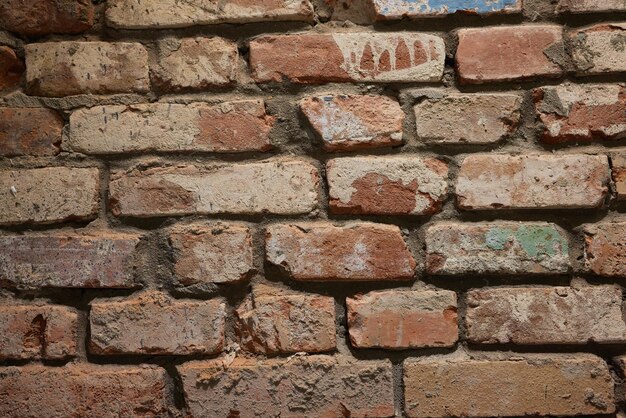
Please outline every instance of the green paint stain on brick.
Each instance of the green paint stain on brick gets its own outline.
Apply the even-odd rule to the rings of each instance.
[[[552,257],[558,254],[568,254],[568,245],[567,241],[554,227],[548,226],[531,226],[523,225],[515,230],[511,228],[501,228],[495,227],[490,229],[485,236],[485,242],[488,248],[495,250],[503,250],[509,242],[516,242],[532,259],[538,259],[545,255]]]

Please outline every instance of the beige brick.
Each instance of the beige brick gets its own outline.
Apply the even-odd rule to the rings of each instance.
[[[571,31],[568,33],[572,50],[571,54],[577,72],[582,75],[591,75],[614,74],[626,72],[626,48],[624,48],[624,38],[626,35],[626,23],[604,23]]]
[[[622,0],[604,0],[600,1],[596,0],[560,0],[557,6],[557,11],[561,13],[565,12],[574,13],[603,12],[615,12],[626,11],[626,3]]]
[[[583,225],[583,231],[585,242],[585,261],[588,268],[595,274],[602,276],[622,278],[626,278],[626,222],[603,222],[601,223]]]

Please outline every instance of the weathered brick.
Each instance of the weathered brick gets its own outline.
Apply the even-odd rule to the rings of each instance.
[[[581,141],[589,141],[597,139],[621,139],[626,137],[626,87],[622,84],[591,84],[579,85],[566,83],[558,86],[547,86],[534,90],[534,98],[537,114],[544,126],[542,138],[545,142],[554,143]]]
[[[557,209],[596,208],[602,206],[608,191],[609,173],[608,160],[606,156],[577,154],[567,155],[547,155],[529,154],[519,156],[500,154],[479,154],[466,157],[461,166],[457,181],[456,190],[459,207],[464,210],[529,209]]]
[[[106,366],[81,363],[60,367],[48,367],[40,365],[0,368],[0,416],[21,418],[32,417],[62,418],[73,417],[95,417],[106,418],[129,417],[164,417],[174,413],[174,397],[171,387],[172,383],[165,370],[155,366]]]
[[[24,64],[20,58],[18,58],[15,52],[12,48],[5,46],[0,46],[0,91],[7,89],[13,88],[19,84],[25,68]]]
[[[442,161],[434,158],[421,158],[415,155],[371,157],[336,158],[327,162],[327,180],[329,185],[330,207],[332,213],[403,215],[421,215],[434,214],[440,210],[447,195],[448,165]]]
[[[563,354],[537,355],[528,354],[509,358],[494,356],[477,359],[441,356],[404,361],[404,379],[405,409],[408,416],[438,418],[451,417],[540,416],[567,416],[601,414],[609,414],[615,411],[613,382],[606,363],[600,358],[590,354],[567,355]]]
[[[524,345],[559,344],[614,343],[622,343],[626,341],[626,325],[622,316],[622,289],[616,286],[596,286],[579,288],[561,287],[537,287],[487,288],[470,291],[467,296],[466,328],[469,341],[480,344],[499,344],[510,343]]]
[[[588,224],[583,226],[583,230],[585,239],[585,260],[589,269],[595,274],[602,276],[626,278],[626,222],[604,222],[596,224]]]
[[[340,416],[381,418],[394,416],[392,364],[387,360],[353,362],[342,357],[317,356],[295,357],[287,360],[275,359],[260,361],[252,359],[236,358],[231,364],[218,360],[191,362],[177,367],[182,379],[187,404],[192,415],[196,417],[211,416],[237,416],[241,418],[251,418],[257,416],[277,416],[292,418],[305,416],[316,417],[336,417]]]
[[[599,12],[613,12],[626,11],[626,3],[622,0],[604,0],[600,1],[596,0],[560,0],[557,6],[557,11],[562,12],[576,13]]]
[[[389,290],[387,291],[376,291],[346,299],[347,309],[347,317],[350,340],[354,347],[364,348],[406,349],[429,347],[453,347],[458,338],[457,311],[456,293],[444,290],[432,291],[403,291]]]
[[[253,78],[258,82],[265,82],[322,83],[334,81],[339,82],[435,82],[440,80],[443,74],[445,51],[444,42],[440,37],[422,33],[375,33],[365,32],[343,33],[307,33],[288,35],[268,35],[257,38],[250,42],[250,62]]]
[[[521,99],[519,95],[513,94],[472,94],[435,92],[431,97],[426,97],[414,106],[417,133],[419,141],[432,144],[492,144],[506,138],[519,127]]]
[[[176,104],[168,103],[98,106],[73,112],[70,118],[70,135],[69,146],[72,150],[88,154],[108,154],[155,151],[162,152],[188,152],[192,151],[227,152],[266,151],[272,147],[268,136],[274,122],[274,118],[266,114],[264,101],[260,100],[244,100],[211,105],[206,103]]]
[[[367,0],[373,7],[377,20],[394,19],[400,19],[404,17],[415,18],[438,16],[443,16],[455,13],[487,15],[494,14],[520,13],[522,9],[522,0],[467,0],[463,1],[451,0],[428,0],[415,2],[415,0]]]
[[[9,225],[29,223],[51,223],[72,220],[87,220],[96,218],[99,207],[99,169],[92,168],[46,167],[34,169],[8,169],[0,170],[0,225]]]
[[[494,274],[512,274],[519,275],[542,274],[563,274],[569,272],[571,268],[569,256],[568,239],[566,232],[554,224],[542,223],[499,222],[495,223],[465,223],[443,222],[428,227],[426,231],[426,264],[428,273],[437,275]]]
[[[324,222],[310,222],[306,223],[275,225],[266,228],[266,255],[269,262],[284,267],[294,280],[311,281],[342,280],[352,281],[357,280],[407,280],[412,278],[416,263],[407,247],[400,230],[397,226],[369,223],[356,223],[340,226]]]
[[[166,39],[158,43],[158,53],[156,66],[151,67],[151,77],[154,84],[165,91],[194,90],[201,90],[209,87],[229,85],[235,81],[238,62],[238,53],[237,46],[234,42],[217,37],[209,38],[198,37],[185,39]]]
[[[90,352],[102,355],[136,354],[169,355],[215,354],[221,352],[224,344],[225,312],[225,303],[221,298],[205,301],[175,300],[163,293],[155,291],[149,291],[135,297],[121,301],[103,300],[92,302],[89,316],[91,333],[89,344]]]
[[[118,288],[130,288],[136,286],[133,273],[136,254],[136,247],[141,237],[137,234],[106,231],[92,231],[84,234],[70,232],[34,233],[23,235],[4,235],[0,237],[0,282],[10,287],[29,288],[55,287]]]
[[[580,75],[595,75],[610,74],[626,72],[626,50],[625,46],[626,30],[626,23],[612,23],[608,24],[601,24],[569,32],[572,53],[572,58],[577,71]]]
[[[250,228],[240,224],[231,223],[227,224],[223,223],[201,224],[197,223],[189,225],[178,225],[171,229],[169,236],[169,241],[173,250],[174,268],[178,285],[187,286],[202,283],[227,283],[236,282],[247,279],[254,272],[252,238]]]
[[[462,29],[458,31],[459,43],[456,55],[457,69],[461,84],[476,84],[507,81],[520,81],[542,77],[547,78],[560,76],[563,72],[564,51],[562,30],[561,26],[551,25],[523,25],[480,28]]]
[[[612,176],[614,182],[617,195],[617,199],[621,201],[626,199],[626,153],[621,154],[615,154],[611,156]]]
[[[26,36],[38,36],[56,33],[80,33],[92,27],[94,18],[94,6],[90,0],[3,0],[0,4],[0,28]]]
[[[145,3],[140,0],[108,0],[106,14],[108,26],[127,29],[158,28],[174,28],[223,23],[242,23],[268,21],[312,21],[314,16],[312,6],[308,0],[277,0],[258,2],[247,0],[231,0],[227,2],[217,2],[213,0],[202,0],[190,2],[181,2],[177,0],[160,0],[156,2]]]
[[[268,213],[285,215],[309,213],[318,206],[318,191],[319,176],[317,168],[307,161],[284,158],[244,164],[220,165],[210,169],[190,166],[147,169],[143,171],[117,172],[113,174],[110,186],[110,201],[114,215],[141,217],[196,214],[255,214]]]
[[[0,333],[3,337],[0,341],[0,360],[11,359],[15,360],[36,359],[64,359],[76,356],[78,336],[78,316],[75,309],[63,306],[43,305],[5,305],[0,305]]]
[[[49,156],[58,154],[61,141],[61,136],[64,122],[60,115],[55,111],[43,108],[20,108],[2,107],[0,111],[0,156],[20,156],[24,155],[43,156]]]
[[[90,93],[98,94],[136,92],[140,93],[149,91],[148,56],[146,49],[140,43],[106,42],[85,42],[67,41],[30,44],[25,46],[26,58],[26,79],[28,92],[34,95],[56,97]]]
[[[326,151],[349,151],[393,146],[402,144],[402,135],[404,119],[404,114],[398,102],[384,96],[362,95],[327,95],[308,97],[300,101],[300,108],[308,120],[317,135],[322,141],[323,146]]]
[[[314,353],[334,350],[336,346],[335,315],[335,306],[333,297],[308,294],[282,294],[267,292],[257,292],[254,288],[252,294],[236,309],[237,321],[237,331],[242,346],[251,352],[267,354],[304,352]]]

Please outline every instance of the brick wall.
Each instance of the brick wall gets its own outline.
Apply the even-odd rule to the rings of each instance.
[[[620,416],[625,413],[626,323],[622,309],[626,267],[626,8],[624,0],[283,0],[261,1],[239,0],[1,0],[0,9],[0,417],[377,417]]]

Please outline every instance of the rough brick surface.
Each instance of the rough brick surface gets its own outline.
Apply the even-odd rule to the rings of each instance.
[[[283,267],[294,280],[309,281],[342,280],[350,281],[370,280],[407,280],[412,278],[416,263],[408,249],[400,230],[397,226],[370,223],[355,223],[343,226],[337,226],[324,222],[275,225],[266,228],[266,257],[269,262]]]
[[[90,312],[90,335],[89,348],[92,353],[103,355],[132,354],[173,355],[214,354],[221,351],[224,345],[225,303],[221,298],[206,301],[174,300],[164,293],[149,291],[133,298],[121,301],[107,300],[92,302]]]
[[[623,343],[626,339],[626,325],[622,316],[622,289],[616,286],[599,286],[578,288],[560,287],[523,287],[478,289],[469,292],[467,298],[466,328],[469,341],[482,344],[511,343],[525,345],[558,344]]]
[[[38,359],[54,360],[70,358],[76,355],[78,336],[78,315],[75,309],[63,306],[43,305],[4,305],[0,306],[0,333],[3,337],[0,341],[0,360],[11,359],[15,360]]]
[[[28,92],[33,95],[56,97],[92,93],[96,94],[140,92],[147,92],[149,88],[148,65],[148,55],[146,50],[140,43],[129,43],[85,42],[68,41],[64,42],[48,42],[25,45],[26,59],[26,78]]]
[[[452,416],[474,417],[547,415],[552,416],[569,416],[613,413],[615,409],[613,402],[613,383],[607,365],[601,358],[586,354],[569,355],[552,354],[518,356],[508,359],[469,359],[446,357],[436,357],[417,360],[405,360],[404,365],[404,387],[406,411],[409,417],[423,417],[442,418]]]
[[[309,97],[300,101],[300,108],[317,135],[322,141],[323,146],[326,151],[348,151],[401,145],[404,114],[398,102],[384,96],[362,95],[326,95]]]
[[[84,234],[64,232],[48,233],[33,233],[20,236],[6,235],[0,237],[0,283],[10,287],[39,288],[45,287],[128,288],[136,286],[133,275],[137,245],[141,236],[135,234],[105,231],[94,231]]]
[[[435,224],[427,228],[425,240],[426,244],[426,266],[429,274],[455,275],[476,274],[507,274],[520,275],[543,274],[564,274],[570,270],[568,238],[566,232],[556,225],[547,223],[525,223],[509,222],[487,223],[468,223],[444,222]]]
[[[110,199],[113,213],[117,215],[139,217],[196,214],[253,214],[268,213],[285,215],[309,213],[318,206],[318,169],[309,162],[291,159],[280,159],[261,162],[220,166],[212,170],[191,166],[147,169],[143,171],[119,172],[113,174],[110,186]]]
[[[458,74],[461,84],[479,84],[483,83],[533,79],[539,77],[559,77],[563,72],[562,66],[565,54],[563,44],[562,27],[554,25],[530,25],[526,26],[505,26],[482,28],[461,29],[458,33],[459,43],[456,55],[456,62]]]
[[[173,411],[174,402],[170,379],[164,369],[153,366],[106,366],[82,364],[75,364],[62,367],[48,367],[39,365],[0,368],[0,415],[6,417],[36,417],[45,416],[49,418],[88,417],[114,418],[121,417],[146,417],[169,416]]]
[[[35,169],[8,169],[0,170],[0,225],[11,225],[29,223],[50,223],[74,220],[87,220],[96,218],[99,207],[99,170],[94,168],[48,167]]]
[[[557,11],[562,12],[576,13],[595,12],[605,12],[626,11],[626,3],[622,0],[604,0],[600,1],[596,0],[560,0],[557,6]]]
[[[348,324],[350,341],[354,347],[363,348],[403,349],[430,347],[452,347],[458,339],[457,308],[456,294],[451,291],[440,290],[436,291],[401,291],[389,290],[372,292],[346,299]]]
[[[596,208],[602,206],[608,191],[609,173],[607,156],[578,154],[560,155],[548,155],[528,154],[517,156],[501,154],[479,154],[468,156],[463,160],[457,180],[456,191],[459,207],[464,210],[529,209],[557,209]]]
[[[612,155],[611,161],[612,171],[612,177],[614,182],[618,200],[626,200],[626,152],[621,154],[616,154]]]
[[[593,273],[601,276],[626,278],[626,222],[603,222],[596,224],[588,224],[583,226],[583,230],[585,238],[585,260],[588,266]]]
[[[548,86],[535,90],[534,94],[535,106],[539,117],[544,126],[543,140],[550,143],[557,143],[575,141],[588,141],[596,139],[621,139],[626,138],[626,89],[623,84],[587,84],[583,85],[569,84],[565,84],[558,86]]]
[[[72,150],[88,154],[116,154],[120,153],[157,151],[162,152],[189,152],[193,151],[220,152],[266,151],[271,148],[269,134],[275,119],[266,114],[264,101],[260,100],[243,100],[212,105],[205,103],[178,104],[164,103],[127,105],[99,106],[73,112],[70,118],[70,135],[69,146]]]
[[[599,75],[626,72],[626,49],[624,46],[624,39],[626,36],[626,23],[613,23],[609,24],[602,24],[580,29],[576,31],[571,31],[569,35],[572,51],[572,56],[574,64],[578,73],[584,75]]]
[[[54,33],[66,33],[71,34],[83,32],[93,26],[94,14],[94,6],[90,0],[3,0],[0,4],[0,26],[9,31],[28,36],[39,36]]]
[[[513,94],[471,94],[451,93],[447,94],[443,91],[435,90],[431,97],[426,97],[414,106],[417,133],[419,141],[431,144],[490,144],[495,143],[507,137],[515,131],[519,125],[521,100],[520,96]]]
[[[227,224],[223,223],[204,224],[176,225],[169,233],[169,241],[173,250],[174,268],[178,285],[187,286],[202,283],[230,283],[244,280],[251,276],[254,271],[253,258],[253,249],[251,231],[247,226],[233,223]]]
[[[269,35],[260,37],[250,42],[250,63],[253,78],[258,82],[271,82],[290,81],[296,83],[313,83],[358,81],[365,82],[432,82],[439,81],[443,75],[445,48],[443,40],[439,37],[427,34],[403,32],[399,33],[373,33],[369,32],[349,33],[307,33],[288,35]]]
[[[443,16],[455,13],[487,15],[494,14],[517,13],[522,12],[522,0],[471,0],[467,1],[445,0],[426,0],[418,2],[414,0],[367,0],[372,4],[376,16],[378,20],[392,19],[400,19],[404,17],[412,17],[416,18],[436,16]]]
[[[277,416],[293,418],[304,416],[327,417],[348,416],[357,418],[374,417],[381,418],[394,416],[392,364],[387,360],[352,362],[346,359],[326,356],[309,356],[283,360],[256,361],[237,358],[229,364],[219,360],[186,363],[177,367],[182,379],[185,394],[191,413],[194,417],[211,416],[237,416],[241,418],[250,418],[256,416]]]
[[[12,48],[5,46],[0,46],[0,91],[12,88],[19,84],[25,68],[24,64],[20,58],[18,58],[15,52]]]
[[[61,141],[61,135],[64,122],[58,112],[44,108],[0,108],[0,156],[20,156],[24,155],[43,156],[49,156],[58,154]]]

